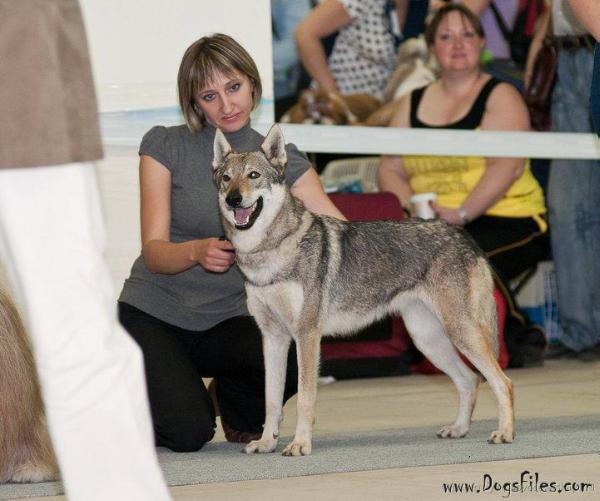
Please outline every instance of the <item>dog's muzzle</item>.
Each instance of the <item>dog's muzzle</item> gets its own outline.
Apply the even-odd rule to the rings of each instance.
[[[254,223],[261,211],[263,206],[263,202],[262,197],[259,197],[254,204],[249,207],[242,207],[241,205],[243,198],[239,192],[235,192],[226,197],[225,201],[228,206],[234,213],[235,227],[241,230],[250,228]]]

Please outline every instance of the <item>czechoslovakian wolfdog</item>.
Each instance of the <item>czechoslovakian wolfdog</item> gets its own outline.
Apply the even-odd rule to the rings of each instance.
[[[497,316],[490,267],[480,249],[461,229],[440,221],[409,219],[401,221],[345,222],[311,213],[291,195],[285,183],[284,172],[287,160],[283,135],[276,124],[270,130],[258,152],[235,153],[219,129],[215,136],[213,166],[224,230],[236,251],[236,260],[245,278],[249,310],[262,330],[266,377],[266,419],[261,439],[247,444],[244,452],[273,452],[277,446],[281,419],[286,359],[291,340],[296,342],[299,373],[295,438],[282,452],[288,456],[309,455],[311,449],[321,336],[325,334],[349,334],[390,313],[401,314],[416,346],[439,368],[448,374],[459,390],[459,408],[455,422],[440,429],[438,437],[463,437],[468,432],[480,378],[463,363],[457,351],[466,356],[490,384],[496,397],[499,411],[499,429],[491,434],[489,443],[513,442],[514,420],[512,383],[498,365]]]
[[[38,482],[56,479],[59,474],[49,437],[30,343],[16,307],[8,295],[0,288],[0,483],[13,482]]]

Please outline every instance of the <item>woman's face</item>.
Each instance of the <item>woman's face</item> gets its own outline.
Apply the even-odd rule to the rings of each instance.
[[[211,82],[197,94],[195,100],[197,105],[203,113],[208,123],[225,132],[235,132],[239,130],[249,121],[253,106],[252,92],[253,88],[251,80],[245,75],[235,72],[228,76],[218,71]]]
[[[455,71],[466,70],[476,68],[479,64],[480,55],[485,45],[485,39],[479,36],[467,19],[460,12],[452,11],[447,14],[441,21],[436,31],[433,46],[430,48],[440,64],[442,71]]]

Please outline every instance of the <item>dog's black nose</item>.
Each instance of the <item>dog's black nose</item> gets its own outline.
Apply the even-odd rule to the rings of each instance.
[[[240,192],[239,191],[236,191],[229,193],[225,200],[227,204],[231,207],[236,208],[240,206],[243,198]]]

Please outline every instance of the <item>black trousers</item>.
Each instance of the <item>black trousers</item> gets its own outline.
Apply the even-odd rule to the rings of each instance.
[[[265,417],[265,376],[261,332],[252,317],[237,317],[231,318],[206,331],[191,331],[179,328],[156,318],[128,304],[119,302],[119,320],[140,347],[143,353],[150,406],[153,422],[156,444],[180,452],[196,451],[213,438],[216,425],[214,406],[201,378],[212,377],[216,380],[216,394],[223,420],[234,430],[249,432],[261,432]],[[297,392],[297,367],[295,344],[291,342],[284,399],[288,399]]]
[[[550,247],[548,233],[541,233],[537,222],[532,218],[515,218],[482,216],[465,226],[465,230],[469,233],[487,255],[493,267],[503,280],[511,280],[530,268],[540,261],[548,258]]]

